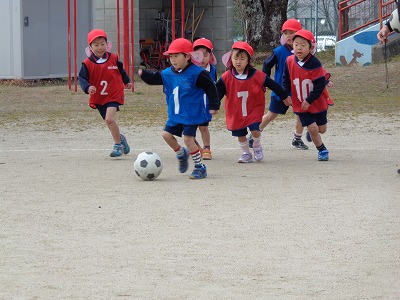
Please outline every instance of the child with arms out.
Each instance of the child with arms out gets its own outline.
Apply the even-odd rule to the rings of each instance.
[[[323,161],[329,160],[329,152],[322,141],[321,134],[325,133],[327,129],[327,114],[328,106],[334,104],[330,98],[326,87],[329,74],[325,71],[320,62],[312,53],[316,44],[314,35],[309,30],[298,30],[293,38],[293,43],[294,55],[287,58],[283,79],[283,87],[288,92],[292,91],[292,105],[294,113],[298,115],[303,127],[308,127],[307,139],[311,139],[318,151],[318,160]]]
[[[189,153],[192,158],[195,165],[194,169],[189,178],[194,179],[201,179],[207,177],[207,171],[206,167],[202,162],[201,154],[195,142],[196,133],[198,126],[210,121],[212,114],[216,114],[219,107],[218,95],[214,81],[211,78],[209,72],[191,62],[195,59],[195,55],[201,53],[194,53],[192,44],[189,40],[182,38],[178,38],[173,41],[164,55],[168,55],[172,66],[162,71],[152,71],[144,69],[139,69],[138,73],[142,80],[148,84],[157,85],[163,85],[168,109],[168,118],[162,134],[165,141],[174,151],[179,162],[179,169],[181,173],[187,172]],[[186,147],[181,147],[175,136],[182,136]],[[204,103],[204,94],[207,95],[208,102]]]
[[[131,88],[132,85],[129,77],[123,67],[116,54],[109,52],[111,48],[111,44],[107,40],[107,35],[105,31],[99,29],[95,29],[88,33],[88,47],[85,52],[89,56],[83,62],[79,74],[79,82],[82,89],[85,93],[90,95],[89,102],[89,106],[94,109],[97,109],[108,127],[114,140],[114,146],[110,156],[117,157],[130,152],[130,148],[124,135],[120,133],[119,127],[116,121],[116,114],[119,109],[119,106],[124,104],[124,88]]]
[[[201,51],[203,54],[203,59],[200,65],[202,67],[209,72],[212,79],[216,82],[217,80],[217,71],[215,66],[217,62],[215,57],[213,53],[213,47],[212,42],[208,39],[204,38],[200,38],[195,40],[193,44],[194,51]],[[210,142],[211,144],[210,132],[208,127],[210,122],[205,123],[200,125],[199,128],[201,135],[203,143],[202,154],[202,158],[205,160],[211,160],[212,156]],[[204,101],[208,101],[205,98]]]
[[[261,132],[259,127],[265,108],[265,92],[267,87],[272,90],[284,101],[285,105],[290,105],[290,98],[280,85],[260,71],[255,69],[251,64],[251,58],[254,53],[253,49],[247,42],[239,41],[233,44],[230,52],[226,53],[223,57],[223,61],[228,69],[217,82],[217,87],[220,100],[226,95],[225,103],[226,119],[226,123],[227,129],[231,131],[233,136],[237,137],[242,151],[242,154],[238,161],[240,163],[248,163],[253,161],[253,156],[250,152],[247,134],[249,129],[254,139],[253,148],[255,161],[260,162],[263,158],[263,151],[261,143]]]
[[[298,30],[302,29],[301,23],[295,19],[289,19],[282,25],[283,44],[274,49],[271,55],[267,58],[263,64],[262,71],[270,77],[274,66],[275,68],[274,80],[281,85],[282,85],[284,69],[286,60],[287,57],[293,54],[293,37]],[[272,90],[270,98],[269,110],[263,117],[259,128],[262,130],[280,114],[282,115],[286,114],[288,108],[279,98]],[[292,141],[292,147],[296,149],[307,150],[308,146],[302,141],[303,127],[297,115],[296,118],[296,122],[293,140]]]

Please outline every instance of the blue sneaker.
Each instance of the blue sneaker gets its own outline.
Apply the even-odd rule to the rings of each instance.
[[[189,177],[191,179],[202,179],[206,177],[207,176],[207,172],[206,167],[204,164],[197,164],[196,163],[195,168]]]
[[[322,150],[320,150],[318,154],[318,160],[321,161],[328,161],[329,159],[329,151],[326,149]]]
[[[177,155],[177,157],[179,161],[179,169],[180,173],[184,173],[186,172],[188,168],[188,164],[189,154],[188,150],[185,146],[183,149],[183,154],[179,155]]]
[[[110,152],[110,157],[117,157],[122,156],[123,152],[123,148],[122,144],[115,144],[111,153]]]
[[[121,143],[123,147],[123,152],[124,154],[128,154],[130,152],[130,148],[126,139],[124,135],[122,134],[120,134]]]
[[[308,142],[312,142],[311,136],[309,132],[307,130],[306,135],[306,139]]]

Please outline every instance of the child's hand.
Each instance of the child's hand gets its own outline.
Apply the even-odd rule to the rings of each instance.
[[[328,87],[333,87],[334,85],[332,81],[329,81],[327,84]]]
[[[91,96],[92,95],[96,93],[96,87],[94,86],[90,86],[88,90],[88,92]]]
[[[291,97],[289,95],[287,98],[283,100],[283,102],[286,106],[290,106],[292,103]]]
[[[128,89],[132,88],[132,83],[127,83],[126,85],[125,83],[125,88]]]
[[[138,69],[138,75],[141,76],[142,74],[142,69]]]
[[[301,109],[305,111],[306,110],[308,109],[310,105],[307,101],[303,101],[301,105]]]
[[[209,110],[210,114],[214,116],[215,115],[216,115],[218,111],[216,110]]]

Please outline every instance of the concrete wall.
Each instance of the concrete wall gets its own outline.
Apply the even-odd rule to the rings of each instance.
[[[385,45],[381,44],[377,44],[372,47],[372,62],[375,63],[380,63],[385,62],[385,54],[388,58],[389,57],[400,54],[400,34],[399,34],[393,33],[395,34],[390,35],[388,39],[388,41],[386,45],[386,55],[385,52]]]
[[[348,66],[352,66],[356,65],[365,66],[372,64],[372,47],[378,43],[377,34],[379,31],[379,24],[370,27],[351,36],[337,42],[335,50],[335,59],[337,65]]]

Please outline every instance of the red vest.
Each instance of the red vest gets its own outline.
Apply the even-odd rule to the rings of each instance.
[[[250,77],[246,79],[239,79],[234,76],[230,69],[221,76],[225,84],[226,92],[225,106],[226,120],[226,125],[228,130],[236,130],[248,127],[250,125],[257,122],[261,122],[265,109],[265,87],[263,86],[266,74],[258,70]]]
[[[314,86],[312,81],[316,79],[321,77],[325,77],[327,73],[325,69],[321,67],[313,70],[305,69],[298,65],[295,59],[295,55],[287,57],[287,64],[290,77],[292,97],[292,107],[294,112],[301,113],[307,112],[312,113],[318,113],[324,111],[328,109],[328,105],[333,105],[333,103],[329,96],[326,86],[321,95],[318,99],[314,100],[307,110],[305,111],[301,109],[301,103],[307,98],[309,94],[313,89]]]
[[[88,70],[89,76],[89,80],[90,84],[96,87],[96,94],[90,95],[89,104],[94,109],[96,104],[101,105],[106,104],[110,102],[116,102],[124,105],[124,84],[119,70],[117,66],[118,56],[113,53],[109,53],[108,59],[103,63],[96,63],[87,58],[83,62],[86,66]]]

